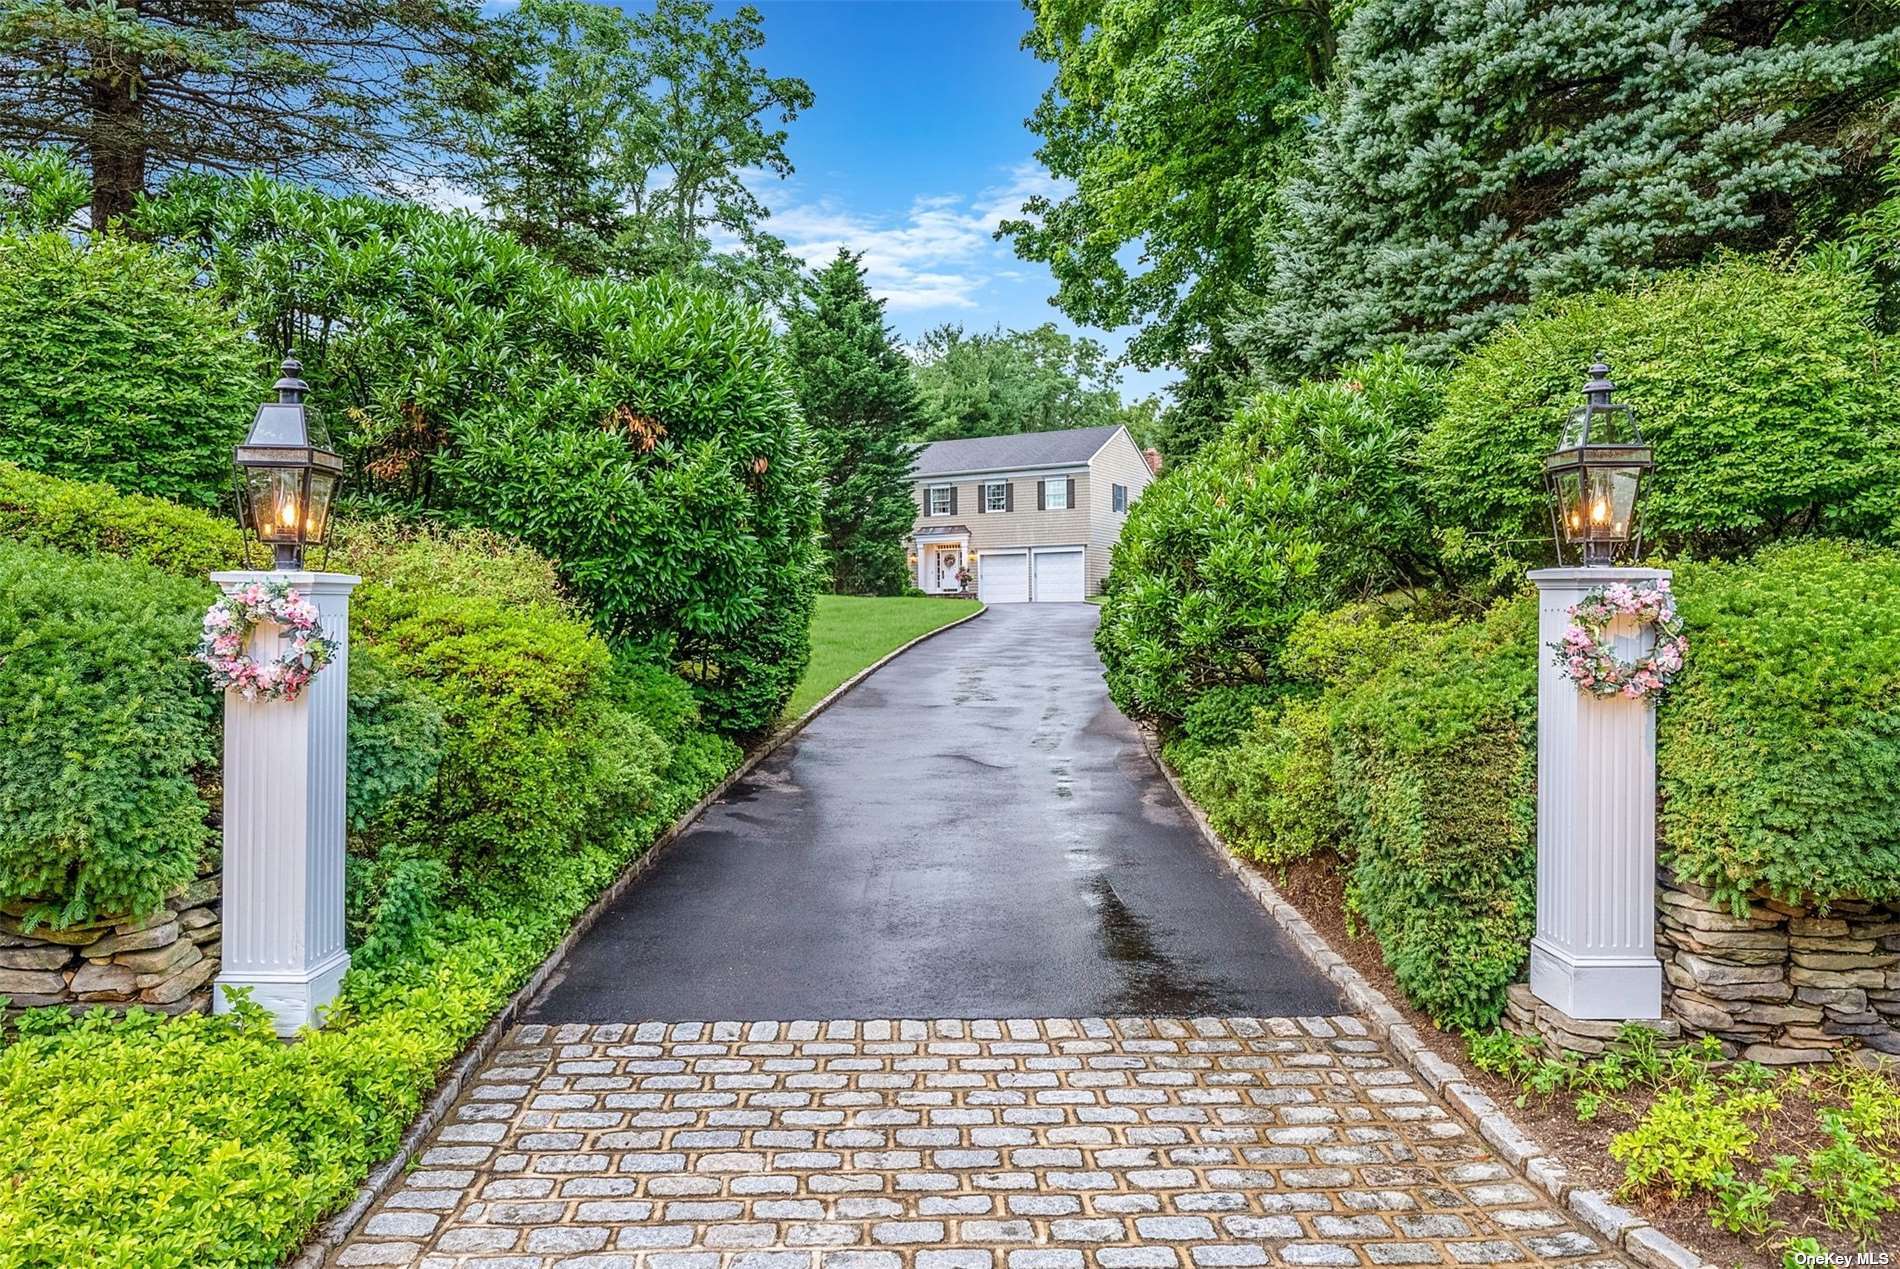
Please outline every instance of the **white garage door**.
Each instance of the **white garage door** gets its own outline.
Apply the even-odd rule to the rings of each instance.
[[[987,603],[1027,602],[1030,598],[1029,581],[1029,560],[1027,554],[1021,551],[1012,553],[984,552],[979,559],[978,576],[979,599]]]
[[[1034,583],[1032,593],[1035,602],[1081,602],[1085,600],[1084,551],[1079,547],[1037,549],[1033,555]]]

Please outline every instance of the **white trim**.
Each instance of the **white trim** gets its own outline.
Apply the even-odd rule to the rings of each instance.
[[[918,484],[927,485],[943,482],[958,484],[977,478],[1016,479],[1035,478],[1038,473],[1070,473],[1089,470],[1090,461],[1042,465],[1032,468],[1013,466],[926,473],[913,472],[911,478]]]
[[[980,512],[987,514],[1004,513],[1008,512],[1009,492],[1012,483],[1006,479],[980,481],[976,486]],[[1000,505],[990,506],[990,492],[993,490],[999,491],[1002,495]]]
[[[1040,478],[1041,493],[1039,510],[1050,511],[1067,511],[1075,509],[1071,504],[1069,493],[1069,481],[1073,478],[1062,476],[1052,476]],[[1061,490],[1062,505],[1058,506],[1052,505],[1051,487]]]
[[[947,518],[955,513],[953,507],[953,492],[955,488],[955,481],[950,483],[930,484],[925,485],[926,510],[924,519]],[[939,512],[936,508],[936,495],[939,491],[944,494],[944,509]]]

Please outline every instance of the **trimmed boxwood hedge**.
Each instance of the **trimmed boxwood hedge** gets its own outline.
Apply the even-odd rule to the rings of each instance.
[[[1302,619],[1281,654],[1290,681],[1270,699],[1252,704],[1245,726],[1178,735],[1167,750],[1216,826],[1237,850],[1270,864],[1333,850],[1349,873],[1349,902],[1370,928],[1408,996],[1447,1025],[1484,1026],[1495,1020],[1507,986],[1521,969],[1532,929],[1535,852],[1535,683],[1539,657],[1533,598],[1521,595],[1476,618],[1429,622],[1366,604]],[[1674,585],[1692,646],[1688,667],[1662,700],[1658,713],[1659,861],[1735,902],[1761,889],[1800,903],[1900,897],[1900,552],[1867,544],[1812,541],[1771,546],[1742,562],[1681,562]]]
[[[564,603],[548,561],[489,533],[418,531],[384,524],[347,532],[345,557],[362,571],[352,661],[350,925],[353,965],[327,1027],[290,1047],[278,1042],[260,1011],[172,1020],[33,1010],[0,1047],[0,1263],[248,1266],[278,1262],[391,1151],[442,1067],[491,1016],[616,873],[740,760],[736,744],[705,730],[693,688],[665,669],[618,653]],[[93,756],[114,743],[125,752],[83,769],[115,768],[159,750],[182,769],[211,758],[211,698],[183,656],[212,588],[138,564],[13,545],[0,548],[0,794],[11,797],[39,786],[3,764],[62,759],[49,745]],[[115,868],[81,872],[86,904],[128,883],[162,894],[205,835],[205,805],[188,779],[166,769],[142,793],[120,782],[107,792],[196,825],[177,844],[149,833],[132,844],[151,856],[113,844]],[[129,711],[158,690],[177,719],[102,735],[29,734],[24,745],[6,727],[114,723],[121,715],[71,687],[70,661],[95,674],[86,691],[117,696]],[[7,838],[19,817],[0,814],[0,901],[17,895],[16,877],[65,876],[36,861],[74,844],[60,839],[34,855]],[[45,614],[71,608],[93,624],[48,626]],[[35,648],[31,630],[60,635]]]
[[[215,593],[209,583],[170,577],[148,566],[108,558],[86,559],[27,545],[0,544],[0,901],[26,905],[32,919],[66,924],[99,914],[148,913],[176,886],[189,882],[212,835],[198,782],[215,771],[212,695],[189,655],[197,641],[200,615]]]

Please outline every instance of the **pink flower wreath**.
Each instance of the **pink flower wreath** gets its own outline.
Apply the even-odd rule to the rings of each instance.
[[[212,686],[217,690],[236,689],[245,700],[295,700],[310,680],[336,657],[336,643],[321,634],[319,609],[286,582],[250,583],[213,604],[204,616],[202,638],[193,658],[207,665]],[[260,664],[243,652],[254,627],[263,621],[283,626],[289,651],[275,661]]]
[[[1635,700],[1661,692],[1682,668],[1689,646],[1667,582],[1651,585],[1615,583],[1589,593],[1569,610],[1571,623],[1561,640],[1551,645],[1566,675],[1582,688],[1602,697],[1620,696]],[[1608,644],[1608,628],[1618,616],[1629,616],[1657,626],[1656,644],[1647,655],[1632,662],[1620,659]]]

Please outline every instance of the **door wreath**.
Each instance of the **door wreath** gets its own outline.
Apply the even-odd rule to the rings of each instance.
[[[1683,667],[1689,644],[1667,583],[1636,585],[1616,583],[1592,591],[1569,609],[1570,624],[1561,640],[1551,645],[1566,676],[1596,696],[1638,699],[1659,694]],[[1621,615],[1656,625],[1657,639],[1649,654],[1629,662],[1616,655],[1610,643],[1609,627]]]
[[[247,584],[213,604],[204,615],[201,641],[193,657],[207,666],[212,686],[217,690],[234,689],[246,700],[295,700],[310,680],[336,657],[337,643],[322,634],[318,607],[286,582],[254,583]],[[262,664],[243,651],[257,625],[268,621],[284,628],[288,649],[284,655]]]

